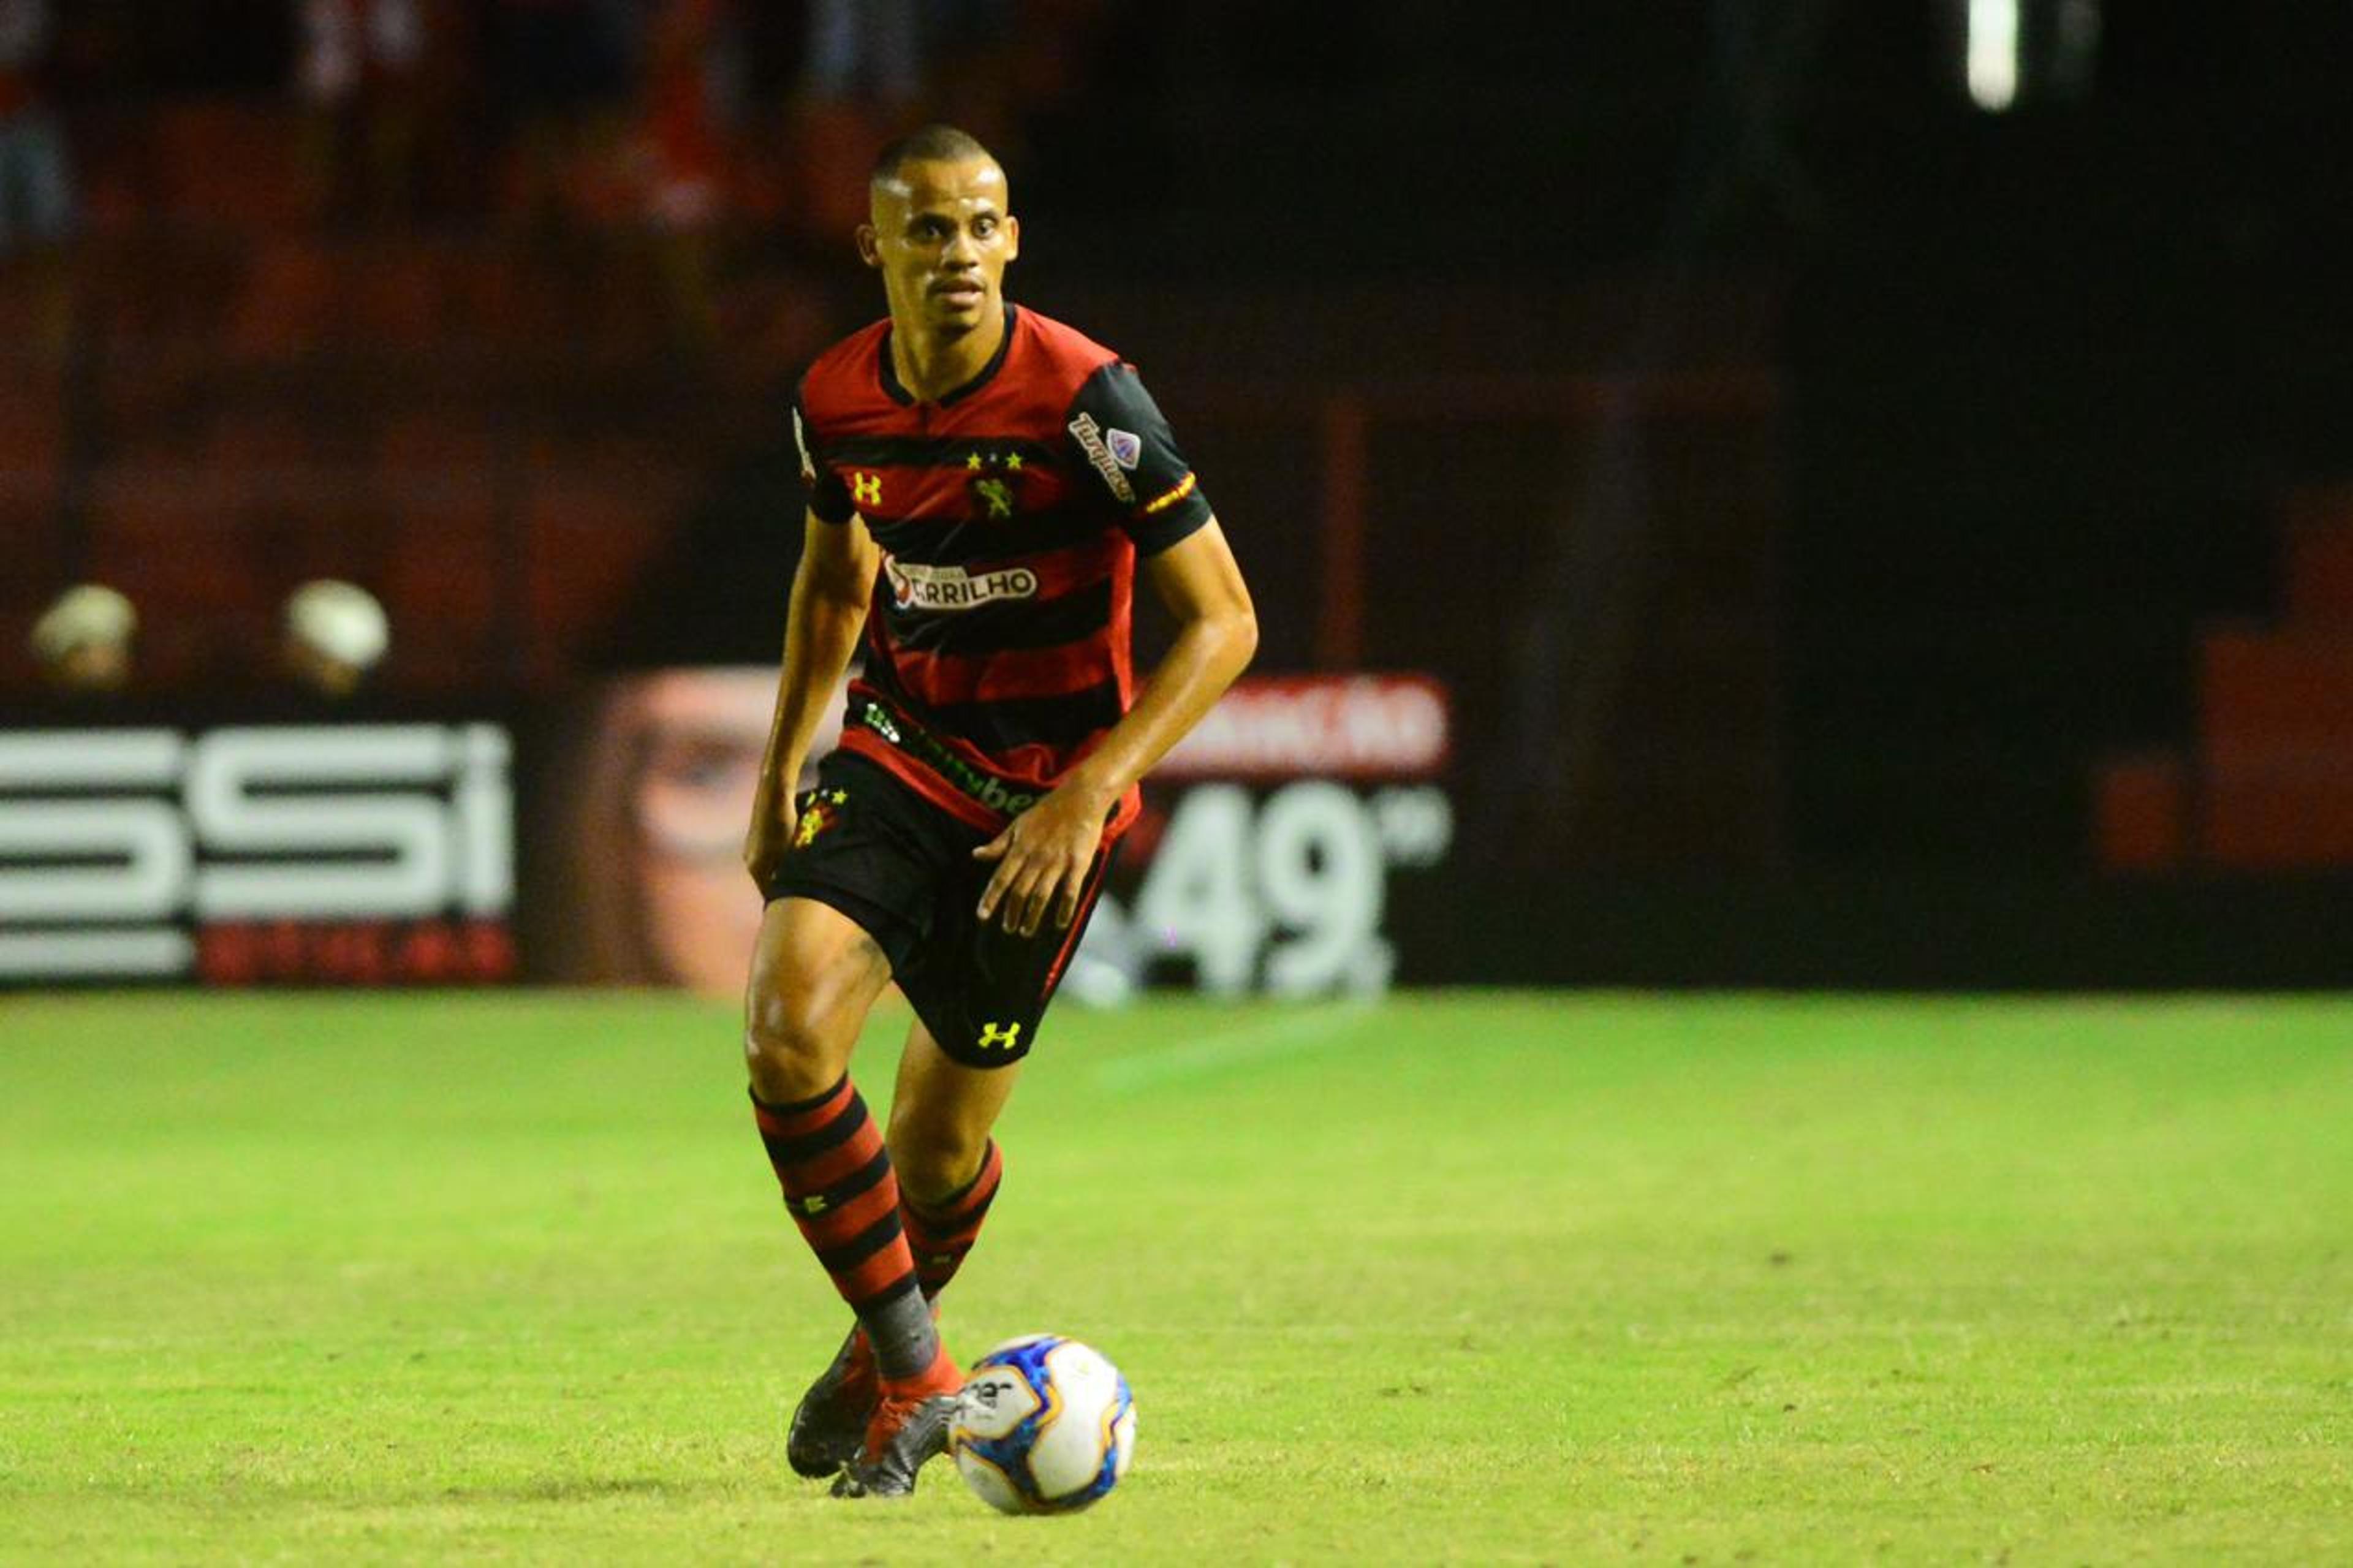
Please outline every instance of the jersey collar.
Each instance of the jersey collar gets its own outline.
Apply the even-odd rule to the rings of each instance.
[[[956,403],[978,392],[992,380],[1006,361],[1014,335],[1017,308],[1009,300],[1004,305],[1005,330],[991,358],[973,378],[938,398],[938,405],[944,407]],[[879,344],[879,372],[882,389],[895,403],[910,406],[918,400],[902,385],[896,374],[890,347],[894,329],[884,331]]]

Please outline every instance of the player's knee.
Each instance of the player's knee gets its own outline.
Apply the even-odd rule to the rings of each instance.
[[[839,1031],[815,999],[804,993],[755,990],[747,1002],[744,1042],[751,1079],[765,1100],[797,1100],[826,1091],[840,1075],[843,1054],[833,1037]]]

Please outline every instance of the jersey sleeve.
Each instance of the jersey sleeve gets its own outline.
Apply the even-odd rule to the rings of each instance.
[[[794,434],[799,459],[801,479],[807,489],[808,509],[822,521],[838,526],[850,521],[855,510],[850,492],[839,476],[819,462],[817,444],[810,432],[801,393],[797,389],[791,411]]]
[[[1213,512],[1165,418],[1131,365],[1115,361],[1104,364],[1082,384],[1071,407],[1066,428],[1079,459],[1096,475],[1122,515],[1122,524],[1142,553],[1152,554],[1169,548],[1209,521]]]

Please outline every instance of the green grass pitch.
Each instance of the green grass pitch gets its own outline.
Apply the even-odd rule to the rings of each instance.
[[[2325,999],[2044,1001],[1472,994],[1286,1008],[1157,1001],[1113,1015],[1059,1009],[1007,1118],[1008,1186],[944,1318],[959,1353],[1040,1327],[1096,1342],[1129,1373],[1142,1417],[1136,1469],[1106,1504],[1071,1520],[999,1520],[942,1467],[902,1505],[835,1503],[782,1463],[782,1415],[839,1337],[844,1316],[786,1223],[745,1110],[730,1010],[667,996],[515,994],[0,999],[0,1557],[9,1561],[514,1559],[578,1562],[2353,1562],[2353,1001]],[[899,1017],[881,1018],[860,1076],[882,1100]]]

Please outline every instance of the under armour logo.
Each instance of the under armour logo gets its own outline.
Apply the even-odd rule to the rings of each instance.
[[[997,1048],[1010,1051],[1017,1048],[1022,1025],[1018,1022],[1008,1025],[987,1024],[982,1026],[977,1040],[977,1047],[984,1050]]]
[[[864,472],[852,472],[849,478],[851,492],[854,503],[860,507],[878,506],[881,503],[881,479],[879,474]]]

